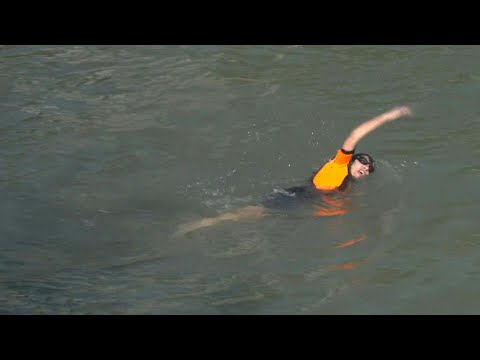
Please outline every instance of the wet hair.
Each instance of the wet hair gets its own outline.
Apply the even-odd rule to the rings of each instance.
[[[353,156],[349,165],[350,166],[356,160],[358,160],[362,162],[360,159],[368,161],[369,167],[369,173],[373,173],[375,170],[375,162],[373,158],[369,155],[365,153],[360,153],[353,155]]]

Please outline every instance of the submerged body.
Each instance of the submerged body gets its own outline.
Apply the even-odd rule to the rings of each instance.
[[[345,214],[351,208],[351,199],[345,192],[335,191],[326,192],[320,191],[311,183],[301,186],[297,186],[284,189],[276,189],[265,198],[261,203],[263,207],[271,212],[282,211],[293,211],[302,206],[308,205],[313,216],[332,216]]]

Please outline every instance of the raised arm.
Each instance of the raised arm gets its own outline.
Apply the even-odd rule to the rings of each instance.
[[[360,140],[369,133],[385,123],[395,120],[403,116],[407,115],[411,115],[411,111],[409,107],[405,106],[396,107],[369,120],[361,124],[352,130],[348,137],[345,140],[342,146],[342,149],[347,152],[353,151]]]

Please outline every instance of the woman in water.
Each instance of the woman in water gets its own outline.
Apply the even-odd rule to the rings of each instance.
[[[375,162],[370,155],[363,153],[354,154],[356,147],[361,139],[382,125],[412,113],[410,108],[406,106],[394,107],[394,108],[360,124],[351,131],[334,157],[321,167],[312,178],[309,185],[289,188],[274,192],[264,201],[262,205],[248,206],[233,212],[225,213],[215,217],[205,218],[183,226],[176,234],[185,234],[195,230],[211,226],[227,221],[235,221],[261,218],[267,214],[266,208],[274,207],[285,200],[308,198],[315,193],[329,194],[330,193],[347,192],[353,182],[365,178],[375,171]],[[346,212],[338,208],[332,212],[322,209],[316,214],[322,216],[328,216],[341,214]]]

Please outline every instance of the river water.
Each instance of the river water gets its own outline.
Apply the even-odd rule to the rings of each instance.
[[[0,314],[480,314],[480,191],[476,190],[480,177],[480,103],[480,46],[310,46],[298,45],[172,46],[4,46],[0,46],[0,226]],[[356,150],[370,153],[378,163],[377,171],[353,188],[351,212],[337,216],[313,216],[308,206],[270,214],[262,219],[225,223],[180,236],[175,233],[182,224],[257,204],[274,189],[304,184],[315,170],[334,154],[354,126],[396,105],[409,105],[415,114],[385,125],[363,139]]]

